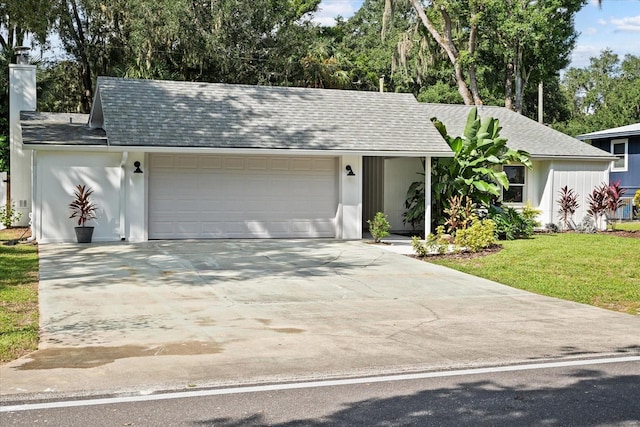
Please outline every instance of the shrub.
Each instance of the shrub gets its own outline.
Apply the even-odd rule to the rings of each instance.
[[[7,228],[11,227],[14,223],[19,221],[22,217],[22,213],[17,211],[16,211],[14,202],[10,204],[0,207],[0,222]]]
[[[564,229],[570,229],[575,228],[572,218],[576,211],[579,207],[579,204],[577,200],[578,196],[573,189],[569,189],[568,186],[564,186],[559,190],[560,198],[556,201],[560,206],[559,211],[558,211],[561,217]]]
[[[634,209],[635,213],[635,217],[638,218],[640,215],[640,190],[637,190],[634,196],[633,201]]]
[[[455,236],[455,244],[459,247],[463,247],[472,252],[477,252],[482,249],[486,248],[496,243],[495,235],[496,227],[495,222],[490,219],[486,219],[484,220],[476,220],[467,228],[458,230]]]
[[[581,233],[596,233],[598,230],[595,224],[594,220],[591,216],[587,215],[583,219],[576,227],[576,231],[577,231]]]
[[[93,194],[93,190],[90,188],[80,184],[76,186],[73,201],[68,205],[72,213],[69,218],[77,218],[77,224],[81,227],[85,227],[86,222],[92,219],[96,219],[97,206],[90,200],[90,196]]]
[[[605,201],[606,207],[610,217],[615,220],[611,222],[612,230],[615,230],[615,221],[616,212],[623,204],[622,196],[623,196],[627,190],[620,188],[620,179],[616,182],[606,187],[606,193]]]
[[[548,223],[546,224],[545,225],[545,229],[549,230],[548,231],[556,233],[560,231],[559,226],[554,223]]]
[[[373,220],[368,220],[367,222],[369,225],[371,234],[372,234],[375,243],[379,243],[383,238],[389,235],[390,224],[385,214],[381,212],[377,212]]]
[[[453,240],[451,235],[445,233],[444,226],[441,225],[436,228],[436,234],[430,233],[427,237],[424,243],[416,236],[412,236],[412,247],[419,257],[424,257],[436,253],[443,254],[446,252]]]
[[[413,236],[412,239],[412,247],[413,249],[419,257],[425,257],[429,255],[430,254],[429,245],[421,241],[418,236]]]
[[[596,226],[600,227],[601,217],[605,214],[606,210],[606,205],[605,201],[606,197],[606,185],[602,184],[601,186],[594,188],[588,198],[589,207],[587,211],[588,214],[593,217]]]
[[[522,217],[527,220],[532,220],[534,223],[534,227],[538,227],[542,224],[540,222],[535,219],[543,212],[540,210],[535,208],[531,205],[529,201],[528,200],[526,204],[524,207],[521,212]]]
[[[472,222],[476,217],[472,200],[468,196],[454,195],[449,200],[449,208],[446,208],[444,212],[448,215],[445,224],[449,233],[454,234],[460,229],[465,229],[470,226]]]
[[[510,207],[503,207],[492,205],[489,209],[488,214],[488,218],[494,221],[498,239],[503,240],[512,240],[532,237],[536,224],[535,220],[526,218],[516,210]]]

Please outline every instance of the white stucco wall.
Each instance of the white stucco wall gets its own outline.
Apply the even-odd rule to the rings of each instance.
[[[338,170],[339,177],[339,213],[337,223],[336,237],[340,239],[362,239],[362,181],[363,177],[362,156],[354,155],[345,155],[340,157],[340,162]],[[346,165],[351,166],[355,176],[347,176]]]
[[[424,176],[418,174],[424,172],[420,158],[390,158],[384,160],[384,212],[388,217],[392,231],[412,231],[411,224],[403,224],[403,215],[405,211],[404,205],[406,198],[407,191],[413,181],[424,180]],[[425,227],[423,224],[418,227]]]
[[[534,163],[533,169],[529,174],[532,185],[531,191],[535,194],[531,194],[532,204],[543,211],[539,218],[543,225],[550,223],[559,224],[560,219],[557,202],[560,189],[566,185],[577,193],[580,205],[573,218],[576,225],[587,215],[588,205],[588,196],[596,186],[609,182],[609,170],[610,162],[586,161],[541,161]]]
[[[20,122],[20,111],[36,111],[36,66],[30,65],[9,64],[9,71],[9,134],[10,156],[11,178],[10,195],[17,211],[22,213],[22,218],[16,225],[27,225],[29,221],[29,214],[31,210],[32,199],[31,190],[32,186],[31,177],[32,151],[23,149]]]
[[[84,184],[95,190],[91,198],[98,207],[97,219],[86,223],[95,227],[93,241],[117,241],[122,239],[134,241],[146,241],[146,226],[144,174],[133,174],[133,162],[140,158],[144,159],[144,155],[134,156],[126,156],[126,161],[121,168],[123,157],[121,153],[38,151],[35,156],[35,188],[34,231],[36,239],[41,243],[56,242],[75,242],[74,228],[78,222],[69,218],[70,212],[68,205],[73,199],[73,195],[76,185]],[[125,214],[121,216],[121,209],[125,209]],[[125,218],[124,225],[120,218]],[[121,181],[125,184],[122,188]]]

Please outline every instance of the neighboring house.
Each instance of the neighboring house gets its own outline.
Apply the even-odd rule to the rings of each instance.
[[[632,207],[632,200],[635,194],[640,188],[640,123],[628,125],[576,136],[577,138],[588,142],[595,147],[599,148],[606,151],[615,156],[615,160],[611,163],[610,181],[615,182],[620,181],[621,188],[627,190],[624,197],[625,205],[618,211],[617,216],[623,219],[632,219],[633,212]]]
[[[507,205],[520,208],[527,203],[543,212],[538,219],[544,225],[550,223],[559,224],[558,204],[559,190],[564,186],[574,189],[578,195],[580,206],[574,216],[574,221],[578,223],[586,216],[588,207],[587,197],[596,186],[609,182],[609,167],[613,158],[610,154],[523,116],[504,107],[482,106],[477,109],[482,118],[493,117],[497,118],[502,129],[499,134],[508,139],[507,145],[512,149],[528,151],[532,162],[532,168],[528,169],[521,165],[507,165],[503,167],[510,181],[509,190],[503,190],[502,199]],[[438,104],[423,104],[423,108],[428,118],[435,117],[446,125],[448,134],[455,136],[463,135],[466,119],[471,106]]]
[[[108,78],[98,78],[91,115],[28,112],[35,109],[35,66],[11,65],[11,95],[22,114],[12,111],[12,197],[26,214],[33,212],[33,234],[40,243],[75,241],[69,206],[76,184],[86,184],[95,190],[94,199],[98,209],[94,241],[206,238],[286,238],[323,237],[343,239],[362,239],[363,225],[372,215],[363,213],[363,206],[372,204],[363,193],[363,186],[379,186],[375,196],[383,199],[379,210],[398,212],[391,221],[394,230],[406,228],[400,219],[406,190],[422,168],[421,160],[452,155],[448,145],[425,117],[422,108],[411,94],[367,92]],[[382,159],[384,170],[370,170],[368,158]],[[381,189],[387,183],[400,189],[398,194]],[[376,180],[366,180],[374,173]]]

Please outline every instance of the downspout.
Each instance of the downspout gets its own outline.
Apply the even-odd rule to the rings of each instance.
[[[36,223],[41,226],[40,222],[37,217],[35,207],[40,205],[36,205],[37,191],[37,150],[32,150],[31,167],[32,174],[31,191],[31,210],[29,222],[30,227],[31,231],[31,236],[25,240],[29,242],[36,240],[36,229],[35,225]]]
[[[120,190],[119,194],[120,198],[119,210],[120,216],[120,240],[125,242],[126,238],[125,222],[126,206],[125,181],[126,176],[125,167],[128,156],[128,152],[123,152],[121,161],[120,166],[121,169],[120,174]]]
[[[554,188],[555,180],[555,167],[554,162],[551,162],[550,168],[551,184],[551,189],[549,217],[549,224],[553,224],[554,204],[554,198],[555,186]]]

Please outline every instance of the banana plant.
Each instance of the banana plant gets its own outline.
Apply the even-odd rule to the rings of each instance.
[[[510,182],[500,166],[505,164],[516,163],[532,168],[528,152],[510,149],[507,145],[507,139],[500,136],[500,128],[498,119],[489,117],[481,121],[475,106],[468,114],[463,135],[454,137],[448,134],[445,125],[436,118],[431,119],[433,123],[450,147],[454,154],[453,158],[433,158],[432,169],[432,197],[434,217],[437,224],[442,224],[444,212],[449,206],[449,200],[456,195],[470,197],[474,204],[488,206],[494,200],[499,198],[503,187],[508,189]],[[408,214],[415,214],[410,198],[416,200],[415,194],[407,194],[406,206]],[[417,222],[415,216],[404,214],[405,218],[410,217],[413,223]],[[418,188],[412,185],[413,193]]]

